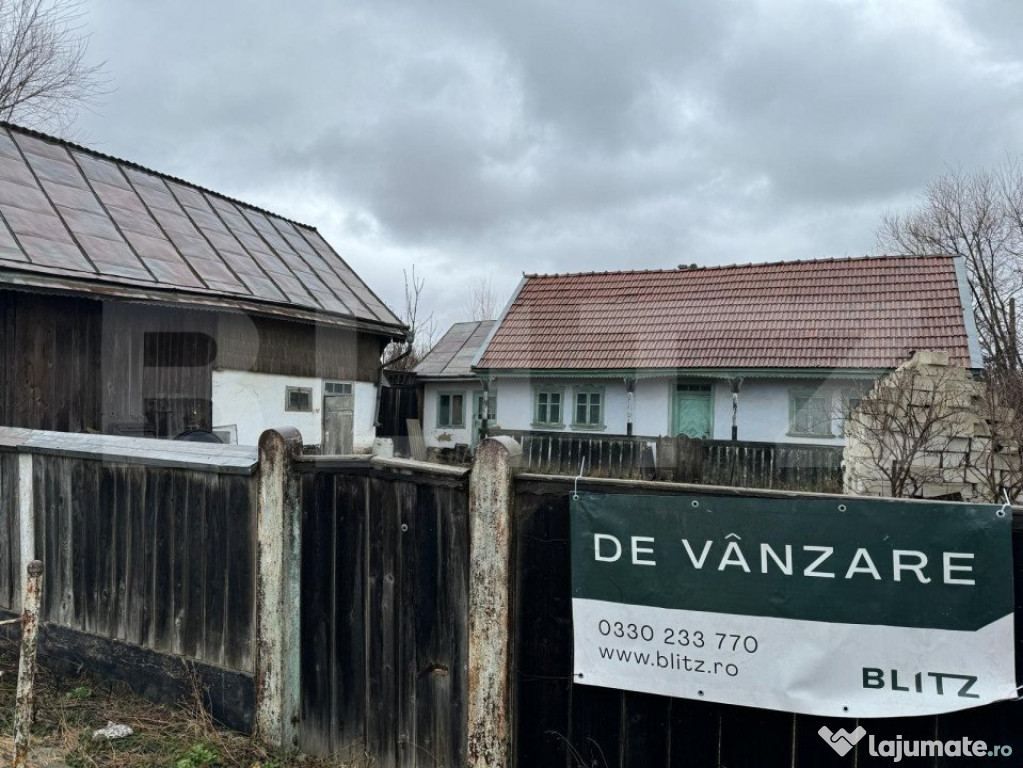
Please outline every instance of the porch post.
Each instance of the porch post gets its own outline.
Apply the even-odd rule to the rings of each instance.
[[[477,448],[470,477],[469,496],[470,543],[468,666],[469,670],[467,767],[472,768],[509,768],[511,764],[511,743],[512,721],[510,674],[511,655],[512,557],[512,519],[514,504],[513,478],[522,448],[510,437],[500,436],[484,440]]]
[[[634,419],[634,404],[635,386],[636,382],[635,378],[626,378],[625,381],[627,397],[626,403],[627,407],[626,419],[627,421],[627,436],[632,436],[634,431],[633,423]]]
[[[732,397],[732,419],[731,438],[732,442],[737,442],[738,438],[738,426],[737,417],[739,401],[739,394],[743,381],[743,377],[730,378],[730,382]]]

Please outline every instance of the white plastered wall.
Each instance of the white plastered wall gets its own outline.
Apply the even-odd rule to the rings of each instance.
[[[760,379],[746,378],[740,390],[738,413],[738,440],[777,443],[843,445],[838,415],[841,407],[841,389],[852,384],[847,381],[816,379]],[[586,380],[572,379],[509,378],[500,380],[494,385],[499,392],[497,426],[511,430],[532,430],[534,389],[540,385],[561,387],[564,391],[566,410],[563,431],[569,433],[626,434],[627,392],[622,377]],[[633,434],[644,436],[669,435],[673,429],[673,407],[674,389],[678,380],[674,377],[651,377],[636,380],[633,404]],[[834,403],[835,418],[832,437],[809,437],[789,435],[789,394],[792,389],[820,390],[826,392]],[[601,430],[581,430],[572,428],[569,408],[572,402],[573,388],[582,385],[597,385],[605,388],[605,428]],[[713,439],[730,441],[732,422],[732,395],[729,382],[722,379],[695,379],[691,382],[705,382],[711,385],[713,414]],[[430,387],[427,388],[426,422],[436,418],[436,402],[430,400]]]
[[[322,441],[322,421],[323,381],[315,378],[279,375],[227,370],[213,371],[212,384],[213,423],[216,429],[234,425],[237,429],[237,442],[242,445],[256,445],[264,429],[281,426],[293,426],[299,430],[306,445],[319,445]],[[354,430],[353,443],[356,451],[371,450],[375,432],[376,386],[366,382],[354,382]],[[312,412],[285,411],[285,393],[288,386],[311,388],[312,392]]]

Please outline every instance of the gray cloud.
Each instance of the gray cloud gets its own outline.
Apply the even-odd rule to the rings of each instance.
[[[458,319],[471,282],[490,274],[500,294],[511,293],[521,272],[632,268],[854,255],[873,250],[875,227],[884,209],[902,207],[947,166],[977,167],[1021,151],[1023,63],[1013,36],[1021,11],[1001,0],[938,3],[750,2],[516,2],[227,2],[94,0],[89,18],[96,57],[106,57],[117,89],[79,128],[93,146],[315,224],[393,307],[401,304],[400,270],[415,262],[441,326]]]

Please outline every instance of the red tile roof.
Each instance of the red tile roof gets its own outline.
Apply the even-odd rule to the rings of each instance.
[[[21,284],[120,295],[132,298],[232,307],[335,324],[355,323],[400,333],[404,326],[315,229],[163,174],[51,137],[0,121],[0,284]]]
[[[944,349],[960,364],[970,366],[967,330],[954,259],[946,256],[889,256],[670,270],[527,276],[476,368],[483,369],[623,369],[892,368],[905,361],[916,349]]]

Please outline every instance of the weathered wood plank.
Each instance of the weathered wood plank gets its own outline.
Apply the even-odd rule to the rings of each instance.
[[[206,588],[205,579],[205,551],[207,490],[208,484],[206,476],[189,471],[183,520],[185,527],[185,551],[182,572],[184,580],[184,604],[181,618],[183,626],[182,639],[184,655],[201,659],[204,629]]]
[[[398,765],[398,750],[395,717],[398,708],[397,665],[398,661],[397,604],[396,584],[399,566],[400,508],[397,489],[387,481],[371,480],[370,493],[375,500],[373,512],[368,521],[368,571],[366,625],[373,628],[373,642],[368,645],[366,668],[367,688],[366,747],[382,768],[392,768]]]
[[[672,699],[669,718],[670,760],[668,764],[672,768],[693,768],[716,767],[720,765],[721,741],[721,708],[710,703],[685,699]]]
[[[514,679],[516,701],[515,736],[516,753],[520,765],[576,765],[570,760],[572,671],[570,656],[563,651],[571,645],[571,615],[567,497],[560,495],[518,497],[516,501],[516,567],[515,635],[517,639]]]
[[[0,607],[11,610],[18,605],[18,593],[20,582],[20,533],[18,487],[19,458],[15,453],[0,453]],[[0,313],[0,323],[4,319]]]
[[[736,765],[769,768],[791,764],[793,751],[794,715],[786,713],[745,707],[725,706],[722,710],[720,763],[721,767]]]
[[[332,644],[331,653],[334,660],[334,685],[332,691],[332,729],[335,754],[355,759],[363,748],[366,725],[366,696],[367,642],[372,644],[374,639],[366,623],[366,549],[367,521],[372,509],[367,492],[368,482],[364,477],[336,475],[330,476],[334,515],[333,545],[331,566],[333,575],[330,599]]]
[[[229,667],[241,670],[254,671],[254,659],[256,554],[256,496],[254,479],[240,477],[232,477],[227,480],[231,488],[228,500],[228,536],[227,540],[228,560],[226,601],[227,623],[225,634],[225,659]]]
[[[624,734],[622,746],[622,768],[645,768],[649,766],[668,766],[671,748],[670,734],[671,698],[638,693],[625,693],[623,702]]]
[[[203,544],[203,562],[204,608],[202,646],[200,650],[201,658],[211,663],[225,665],[224,648],[226,622],[226,598],[228,565],[227,561],[228,511],[229,496],[232,492],[232,486],[227,478],[214,475],[208,478]]]
[[[301,573],[302,606],[301,659],[301,701],[303,722],[300,731],[301,747],[306,753],[323,755],[334,753],[336,748],[333,736],[334,715],[331,691],[335,675],[332,633],[336,630],[333,607],[335,598],[334,557],[335,542],[333,506],[322,489],[332,479],[325,473],[307,473],[302,478],[303,511],[302,526],[303,535]]]

